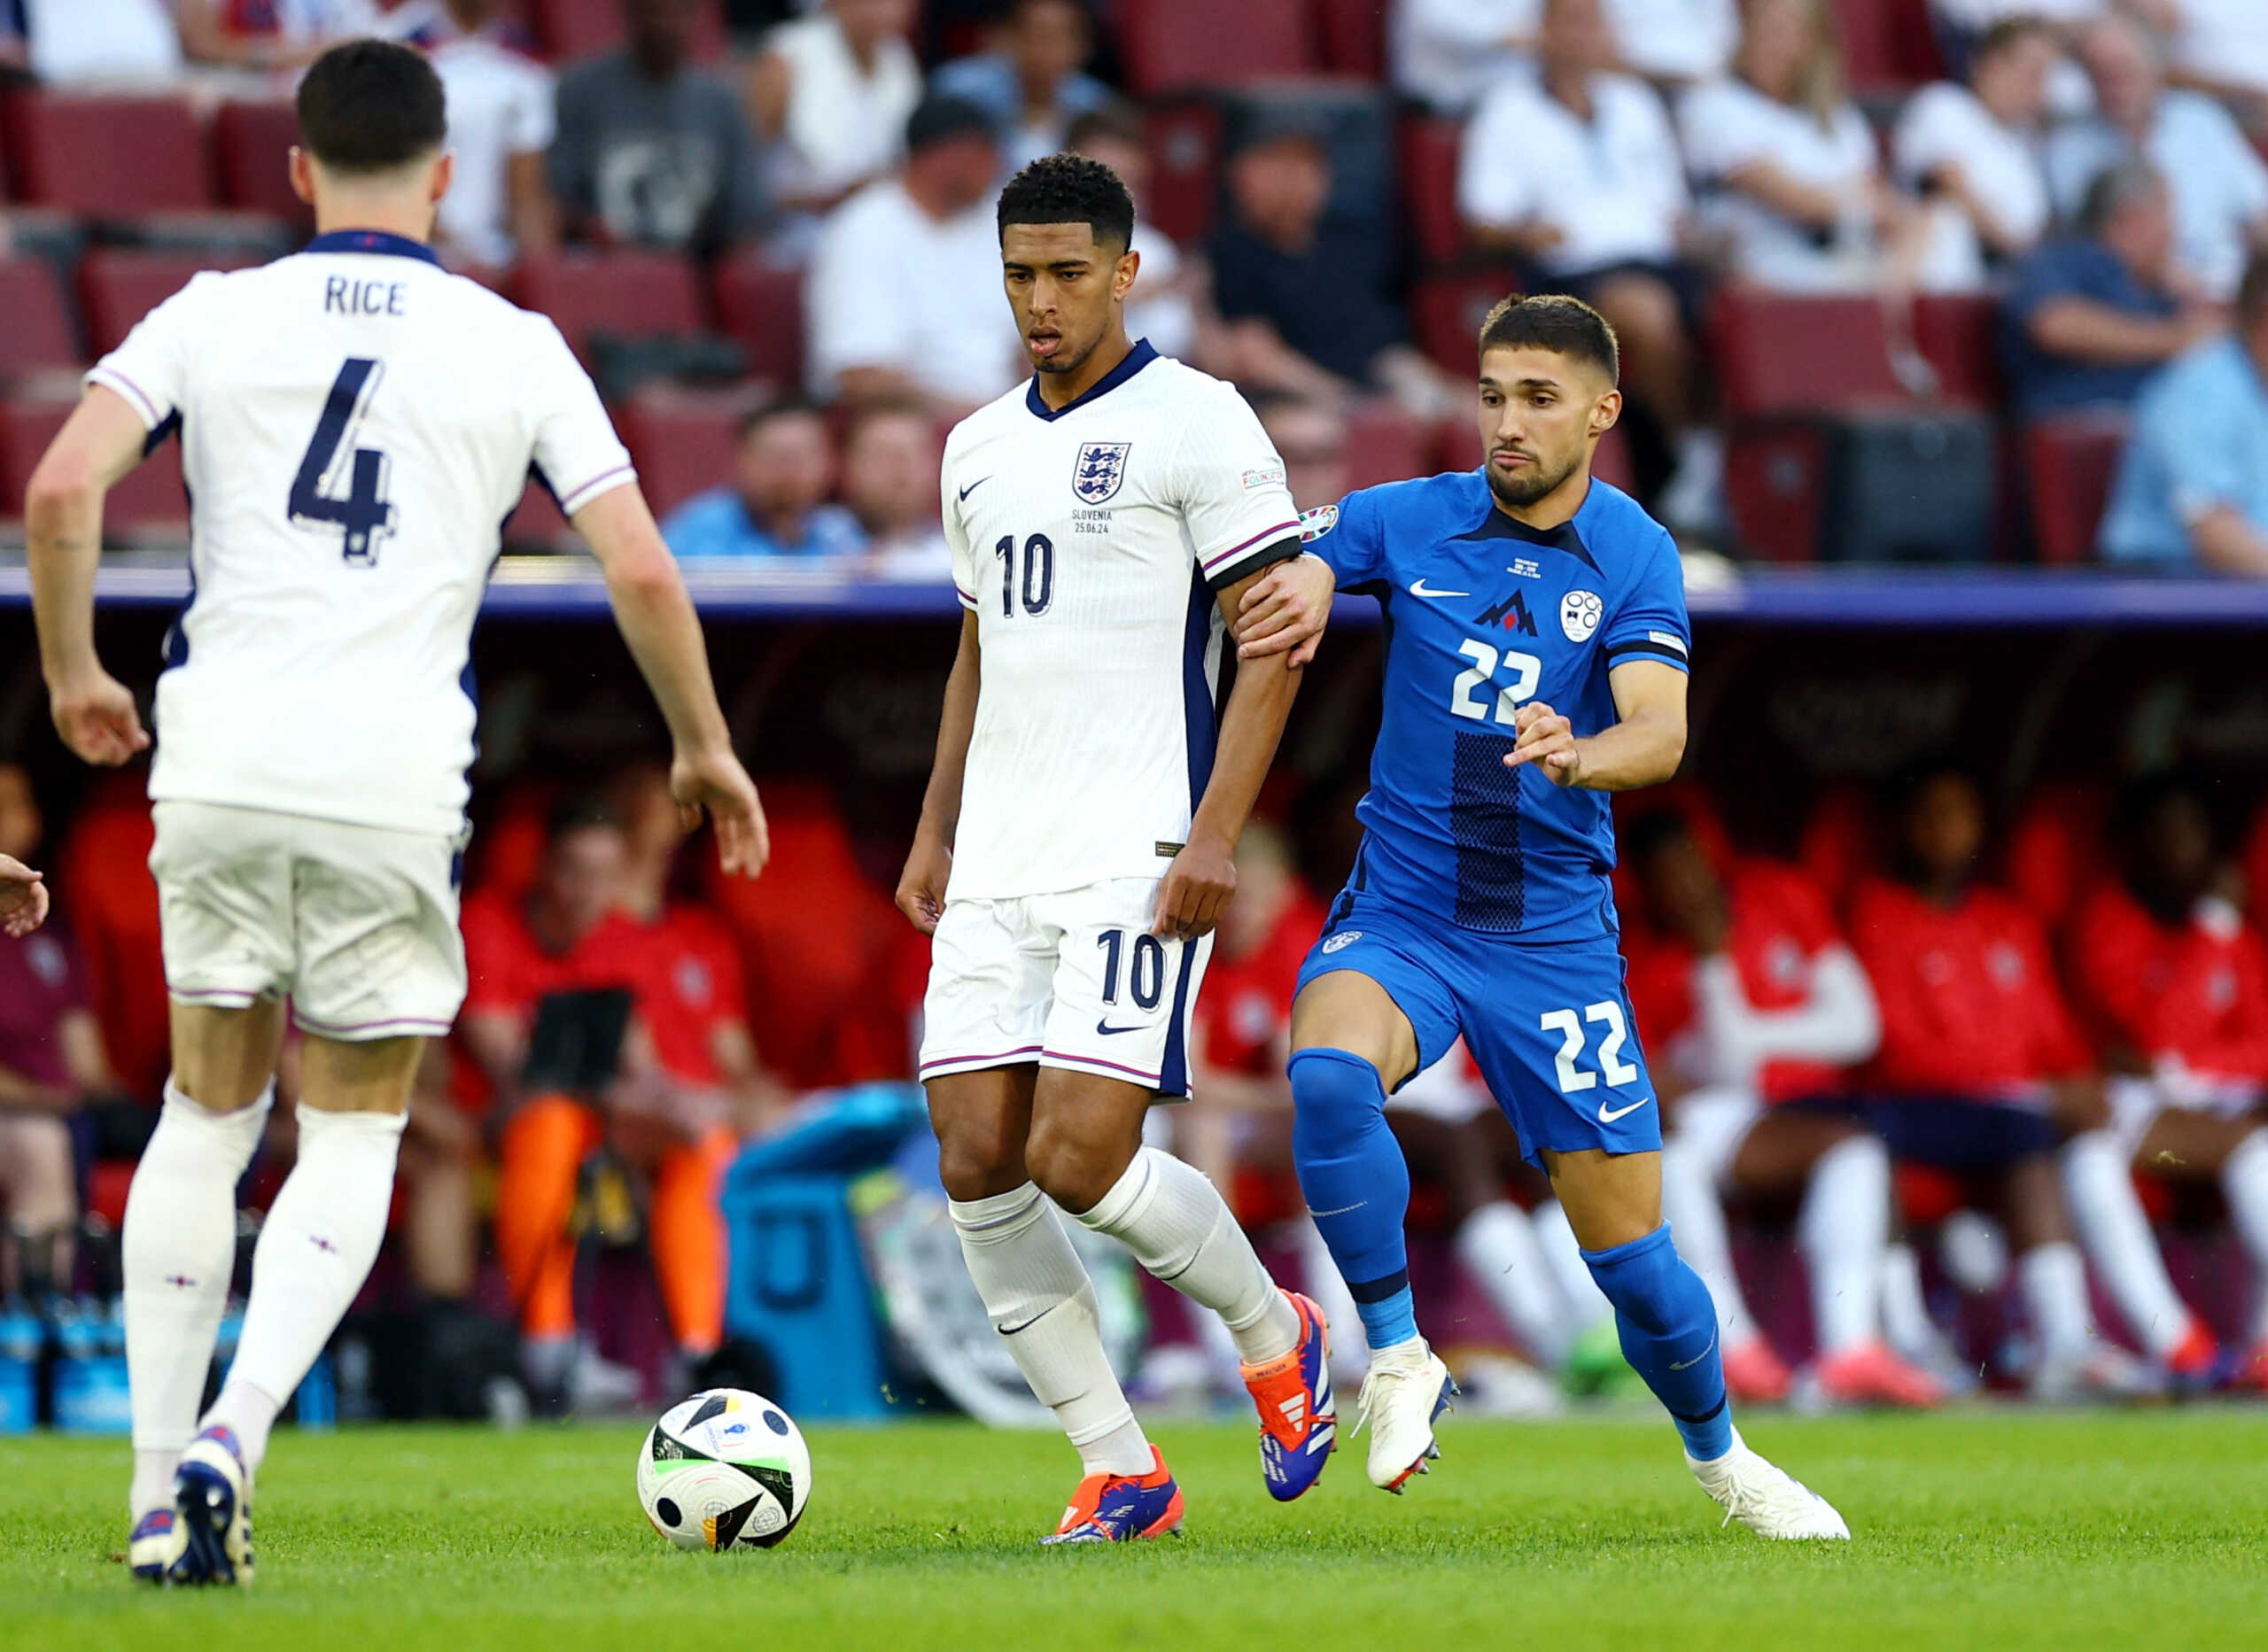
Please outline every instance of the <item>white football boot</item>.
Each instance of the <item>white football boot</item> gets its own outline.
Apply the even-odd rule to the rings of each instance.
[[[133,1525],[128,1550],[128,1563],[134,1578],[156,1585],[164,1585],[185,1551],[187,1540],[175,1508],[167,1507],[145,1512]]]
[[[1399,1494],[1411,1476],[1428,1471],[1427,1463],[1440,1455],[1432,1425],[1459,1391],[1445,1363],[1420,1338],[1374,1355],[1359,1394],[1357,1431],[1369,1428],[1367,1471],[1374,1485]]]
[[[252,1476],[245,1465],[235,1432],[218,1424],[202,1431],[183,1454],[175,1478],[176,1521],[186,1544],[168,1575],[167,1582],[194,1585],[250,1585],[253,1576],[251,1517]]]
[[[1759,1536],[1775,1540],[1848,1540],[1851,1534],[1842,1516],[1824,1499],[1751,1449],[1736,1429],[1731,1450],[1720,1459],[1703,1463],[1688,1455],[1686,1462],[1703,1488],[1726,1512],[1725,1524],[1736,1519]]]

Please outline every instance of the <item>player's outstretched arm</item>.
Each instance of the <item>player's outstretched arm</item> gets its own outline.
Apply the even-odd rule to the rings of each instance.
[[[23,939],[39,927],[49,912],[49,896],[42,873],[5,855],[0,853],[0,934],[12,939]]]
[[[1634,789],[1666,781],[1676,772],[1686,741],[1687,673],[1658,661],[1635,660],[1612,668],[1609,680],[1620,720],[1595,736],[1573,737],[1570,720],[1539,701],[1520,707],[1516,716],[1517,741],[1503,760],[1509,768],[1533,763],[1557,785],[1609,791]]]
[[[942,913],[951,864],[951,849],[960,810],[964,772],[973,732],[981,682],[981,657],[977,619],[974,612],[964,612],[958,650],[946,688],[932,772],[914,838],[895,897],[898,908],[924,935],[934,934]]]
[[[727,872],[755,877],[768,859],[768,829],[755,786],[732,748],[728,728],[715,694],[698,617],[678,570],[638,486],[631,483],[602,493],[575,514],[571,523],[601,563],[616,620],[666,720],[674,744],[671,790],[691,826],[705,808],[716,824],[721,862]]]
[[[1327,561],[1310,553],[1272,566],[1246,589],[1237,614],[1231,616],[1240,662],[1289,650],[1293,668],[1301,667],[1315,657],[1329,619],[1337,582],[1335,571]]]
[[[1233,895],[1236,879],[1233,852],[1269,771],[1300,683],[1289,654],[1277,653],[1239,663],[1233,688],[1223,714],[1211,778],[1193,817],[1188,842],[1172,862],[1160,888],[1154,933],[1191,939],[1211,932]],[[1247,592],[1262,575],[1253,575],[1225,588],[1217,595],[1221,612],[1232,625]]]
[[[27,560],[43,669],[56,727],[66,745],[87,763],[120,764],[150,744],[129,691],[103,669],[94,644],[94,589],[100,553],[104,495],[142,459],[147,433],[143,420],[125,399],[105,386],[91,386],[34,470],[27,492]]]

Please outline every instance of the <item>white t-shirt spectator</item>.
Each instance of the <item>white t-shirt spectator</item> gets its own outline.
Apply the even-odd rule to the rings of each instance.
[[[535,58],[517,29],[494,22],[470,35],[457,25],[440,0],[410,0],[385,18],[383,33],[418,46],[427,53],[445,89],[450,147],[456,156],[454,180],[438,213],[439,237],[485,264],[507,264],[514,257],[508,175],[514,156],[547,151],[555,135],[555,91],[552,73]]]
[[[2246,261],[2250,227],[2268,216],[2268,166],[2250,146],[2234,120],[2218,101],[2203,94],[2175,90],[2162,95],[2155,121],[2140,146],[2143,155],[2168,182],[2174,222],[2176,262],[2210,296],[2225,299],[2233,294]],[[2047,152],[2048,179],[2055,204],[2065,215],[2075,215],[2093,179],[2128,151],[2124,133],[2098,119],[2064,126],[2051,137]]]
[[[791,68],[788,97],[781,142],[774,147],[771,182],[775,199],[832,196],[892,167],[902,151],[905,124],[921,96],[921,74],[910,44],[892,39],[880,46],[872,74],[861,70],[835,18],[824,12],[779,27],[765,38],[765,50],[779,54]]]
[[[975,404],[1000,395],[1020,376],[1020,341],[1000,286],[999,249],[993,206],[989,201],[940,223],[923,212],[894,178],[868,186],[835,209],[819,233],[805,285],[810,387],[816,398],[832,399],[839,376],[847,368],[872,367],[902,370],[933,394]]]
[[[1196,307],[1185,292],[1164,291],[1180,276],[1184,259],[1176,244],[1149,223],[1137,220],[1130,244],[1142,260],[1136,284],[1127,304],[1127,325],[1130,337],[1146,337],[1161,355],[1184,360],[1194,346],[1197,330]]]
[[[1891,141],[1894,179],[1917,193],[1933,175],[1949,164],[1959,167],[1970,191],[2000,228],[2028,247],[2039,240],[2050,216],[2044,166],[2037,142],[2030,134],[2001,125],[1969,89],[1953,82],[1938,82],[1923,88],[1909,100]]]
[[[1799,183],[1843,194],[1857,206],[1878,162],[1874,136],[1860,112],[1847,102],[1837,108],[1825,126],[1806,108],[1782,104],[1741,81],[1727,79],[1693,89],[1681,99],[1677,114],[1689,169],[1702,193],[1699,215],[1730,238],[1732,261],[1738,275],[1761,284],[1792,291],[1833,290],[1852,285],[1864,268],[1869,237],[1857,219],[1822,248],[1809,229],[1744,193],[1713,186],[1753,163],[1768,162]]]
[[[33,73],[42,81],[54,85],[104,81],[156,82],[178,77],[183,66],[178,35],[166,0],[22,0]]]
[[[1540,22],[1542,0],[1396,0],[1390,24],[1390,55],[1394,84],[1405,94],[1444,112],[1460,112],[1471,106],[1504,76],[1532,74],[1532,61],[1525,45],[1514,49],[1510,41],[1532,42]]]
[[[1700,81],[1725,72],[1738,41],[1739,19],[1736,0],[1605,0],[1604,12],[1624,63],[1639,73],[1656,79]]]
[[[2237,85],[2268,94],[2268,4],[2262,0],[2179,0],[2179,23],[2171,41],[2171,62],[2218,85]]]
[[[1660,99],[1650,85],[1631,76],[1594,75],[1588,86],[1594,117],[1588,123],[1533,81],[1503,82],[1487,97],[1464,134],[1458,177],[1459,213],[1471,224],[1508,228],[1534,220],[1559,232],[1561,239],[1537,260],[1547,272],[1562,276],[1624,262],[1671,262],[1677,255],[1677,227],[1689,205],[1674,133]]]

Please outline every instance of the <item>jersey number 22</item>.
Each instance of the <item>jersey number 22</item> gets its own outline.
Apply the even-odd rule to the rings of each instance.
[[[393,530],[396,512],[385,497],[390,461],[384,452],[355,446],[356,431],[383,376],[383,363],[369,359],[348,358],[334,381],[288,496],[288,515],[296,526],[320,531],[341,531],[343,561],[353,566],[375,566],[379,540]]]

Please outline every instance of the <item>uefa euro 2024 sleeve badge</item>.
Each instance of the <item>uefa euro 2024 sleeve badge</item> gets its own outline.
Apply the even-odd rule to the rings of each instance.
[[[1090,442],[1080,446],[1075,466],[1074,490],[1076,496],[1087,506],[1101,505],[1121,491],[1130,443]]]

